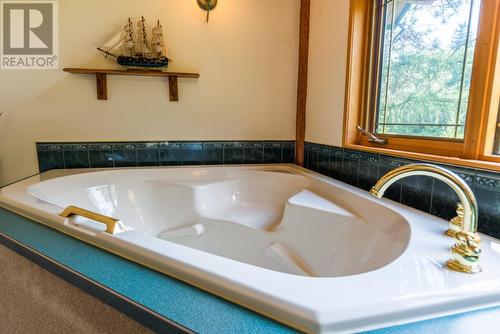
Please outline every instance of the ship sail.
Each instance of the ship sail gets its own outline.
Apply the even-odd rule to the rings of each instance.
[[[152,50],[158,58],[159,57],[167,57],[166,49],[163,36],[163,31],[162,24],[161,26],[159,19],[156,26],[152,29],[152,37],[151,42]]]
[[[109,40],[105,42],[100,46],[101,48],[109,51],[112,50],[116,49],[118,46],[122,44],[124,40],[122,31],[120,28],[120,31],[119,31],[112,36]]]
[[[124,51],[128,52],[131,54],[133,53],[135,45],[133,25],[131,19],[129,18],[128,23],[121,27],[119,31],[115,33],[112,37],[98,47],[98,50],[102,51],[108,55],[117,56],[112,53]]]
[[[123,48],[127,50],[131,54],[133,54],[135,45],[136,45],[135,40],[133,25],[131,19],[129,18],[127,23],[124,28],[124,41],[122,45]]]

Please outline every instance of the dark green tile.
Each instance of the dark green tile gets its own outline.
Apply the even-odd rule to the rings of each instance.
[[[113,143],[113,155],[114,167],[138,167],[137,150],[135,144],[131,143]]]
[[[307,163],[308,168],[314,171],[318,172],[319,151],[319,145],[315,144],[312,144],[308,150]]]
[[[86,150],[82,151],[64,151],[64,162],[65,168],[88,168],[90,167],[89,156],[89,152]]]
[[[224,143],[222,142],[206,142],[204,143],[203,144],[203,164],[210,165],[218,165],[223,164],[224,158]]]
[[[317,171],[322,174],[328,176],[330,168],[330,148],[326,146],[321,146],[319,147],[318,156]]]
[[[224,164],[243,164],[244,158],[244,150],[243,143],[237,142],[226,142],[228,143],[224,143]]]
[[[368,191],[373,187],[378,180],[378,169],[379,155],[375,154],[366,153],[362,152],[360,155],[359,167],[358,184],[360,188]]]
[[[295,143],[293,142],[284,142],[283,144],[282,163],[294,163],[295,161]]]
[[[500,192],[496,191],[492,189],[484,188],[475,188],[475,194],[478,202],[479,208],[479,231],[494,237],[500,239]]]
[[[344,150],[342,181],[349,184],[354,186],[358,186],[358,179],[359,165],[360,153],[355,151],[349,150]]]
[[[401,194],[401,203],[403,204],[428,213],[431,211],[432,192],[433,186],[433,178],[426,176],[411,176],[401,180],[402,187]]]
[[[183,165],[203,165],[203,144],[199,142],[191,142],[189,143],[182,143],[181,148],[182,146],[181,160]]]
[[[148,166],[160,166],[160,159],[159,144],[151,142],[152,143],[139,143],[136,145],[137,149],[137,165],[145,167]]]
[[[245,164],[262,164],[263,162],[263,144],[260,142],[250,142],[244,144],[244,148],[243,159]]]
[[[182,165],[183,154],[182,150],[181,143],[161,143],[159,150],[160,166],[175,166]]]
[[[263,145],[263,163],[281,163],[282,159],[282,144],[278,142],[265,142]]]
[[[39,172],[43,172],[54,169],[64,169],[64,160],[63,151],[39,151],[37,154],[39,166]]]
[[[101,168],[114,167],[113,158],[113,154],[111,150],[107,151],[89,151],[89,157],[90,167],[93,168]]]
[[[439,217],[448,220],[456,216],[457,204],[460,202],[458,196],[452,188],[441,180],[435,179],[433,186],[431,214]],[[460,177],[472,188],[475,182],[475,178],[476,170],[464,168],[446,165],[439,165],[455,173]]]

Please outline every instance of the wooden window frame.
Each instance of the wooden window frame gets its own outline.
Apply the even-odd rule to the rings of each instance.
[[[480,11],[478,31],[469,99],[467,122],[465,129],[465,138],[461,140],[440,138],[432,138],[376,134],[377,136],[388,139],[388,144],[383,146],[371,143],[356,128],[358,124],[373,132],[375,123],[368,117],[370,108],[374,108],[374,91],[377,92],[378,65],[376,45],[373,36],[376,29],[378,0],[351,0],[350,7],[344,120],[343,137],[343,146],[347,148],[405,157],[500,171],[500,157],[483,153],[490,152],[492,147],[500,94],[500,58],[498,54],[500,34],[500,0],[482,0]]]
[[[495,132],[495,136],[493,140],[494,147],[500,147],[500,102],[499,100],[498,114],[497,118],[496,127],[494,125],[494,130],[491,130]],[[495,124],[494,122],[493,124]]]

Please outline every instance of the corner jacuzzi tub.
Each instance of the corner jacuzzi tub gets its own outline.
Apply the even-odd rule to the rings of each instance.
[[[500,243],[483,236],[482,274],[468,275],[452,272],[443,267],[454,240],[443,235],[447,227],[446,222],[384,199],[378,200],[363,191],[295,166],[241,166],[237,167],[201,167],[52,171],[24,180],[0,190],[0,206],[124,257],[190,283],[304,331],[311,332],[352,332],[383,327],[500,304]],[[70,205],[121,219],[113,234],[105,233],[105,225],[80,217],[62,218],[57,214]]]

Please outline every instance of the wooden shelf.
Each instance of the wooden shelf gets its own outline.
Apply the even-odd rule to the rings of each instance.
[[[170,101],[178,101],[178,78],[198,78],[201,76],[197,73],[172,72],[157,70],[143,70],[129,69],[125,70],[103,69],[81,68],[64,68],[63,71],[75,74],[91,74],[96,76],[97,92],[97,98],[100,100],[107,100],[107,75],[141,76],[158,77],[168,77]]]

